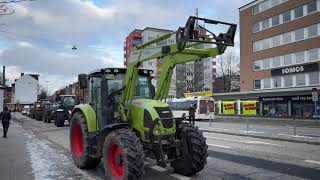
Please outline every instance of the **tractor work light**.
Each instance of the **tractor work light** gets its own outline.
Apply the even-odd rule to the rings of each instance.
[[[112,71],[110,69],[106,69],[105,71],[106,73],[110,73]]]
[[[118,69],[114,69],[114,72],[117,73],[120,71]]]

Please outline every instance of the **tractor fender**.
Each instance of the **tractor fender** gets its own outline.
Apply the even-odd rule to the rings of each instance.
[[[87,124],[89,133],[97,132],[99,130],[96,117],[96,114],[93,108],[88,104],[82,104],[75,106],[75,107],[72,112],[72,117],[75,112],[81,112],[85,117]]]

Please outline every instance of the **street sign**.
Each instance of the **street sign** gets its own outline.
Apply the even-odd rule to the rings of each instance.
[[[318,95],[318,89],[317,88],[313,88],[312,91],[312,100],[316,102],[317,101],[319,100]]]

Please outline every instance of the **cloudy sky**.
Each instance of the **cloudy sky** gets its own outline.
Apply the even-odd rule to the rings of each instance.
[[[28,73],[36,73],[40,74],[40,85],[47,87],[48,83],[50,93],[70,83],[75,82],[79,73],[87,73],[96,68],[111,66],[123,67],[123,43],[126,36],[135,28],[142,29],[146,26],[176,30],[179,26],[183,26],[190,15],[194,15],[195,8],[199,8],[199,15],[203,17],[238,23],[238,8],[251,0],[201,0],[197,1],[191,0],[113,0],[36,0],[36,1],[11,4],[8,6],[16,11],[13,15],[0,17],[0,65],[7,65],[7,78],[12,81],[19,76],[21,72]],[[73,45],[77,46],[79,50],[72,50]],[[239,52],[238,45],[235,48],[235,52]],[[236,38],[237,43],[239,38]]]

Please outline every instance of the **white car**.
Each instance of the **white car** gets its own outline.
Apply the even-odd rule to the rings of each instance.
[[[25,105],[22,111],[23,116],[24,115],[28,115],[29,117],[30,113],[30,106],[29,105]]]

